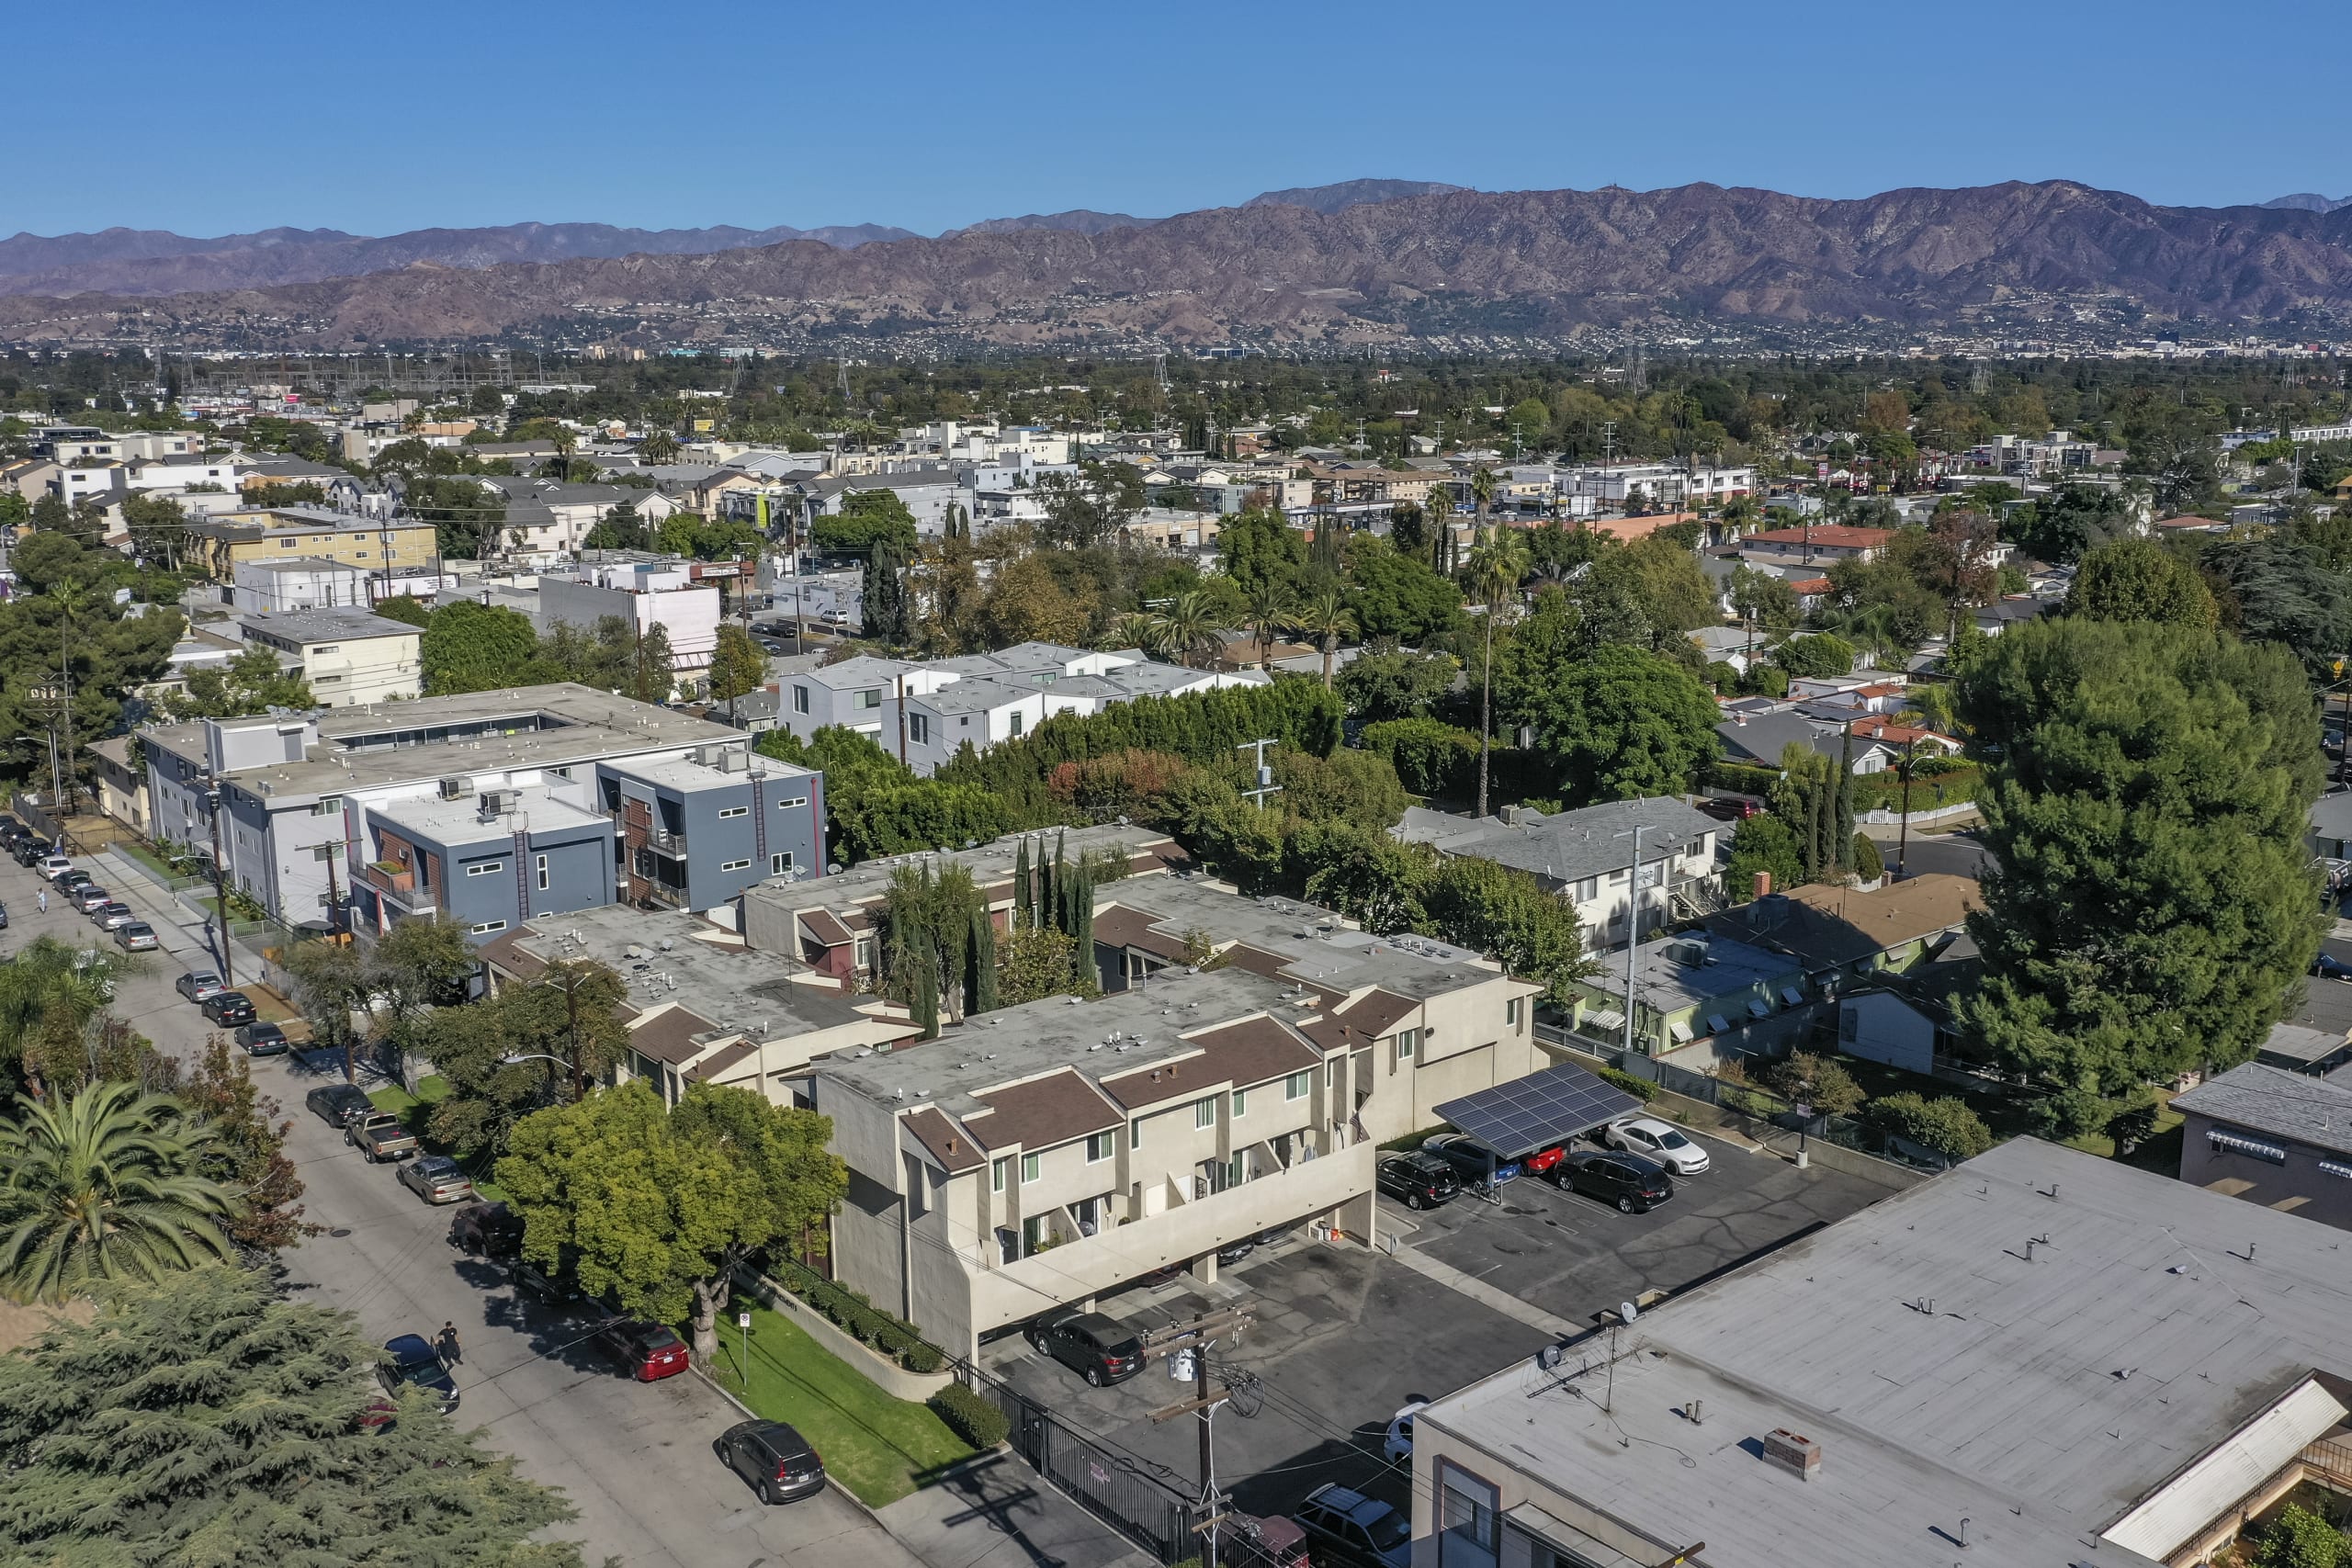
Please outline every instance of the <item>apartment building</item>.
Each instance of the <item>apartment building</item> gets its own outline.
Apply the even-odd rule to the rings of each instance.
[[[2191,1188],[2115,1161],[2020,1137],[1671,1299],[1553,1346],[1430,1403],[1416,1415],[1410,1463],[1414,1568],[1792,1562],[1847,1568],[1903,1562],[2156,1568],[2218,1562],[2251,1523],[2306,1483],[2342,1495],[2352,1483],[2352,1422],[2343,1325],[2352,1308],[2352,1255],[2312,1221]]]
[[[363,609],[397,594],[431,600],[440,592],[455,591],[461,583],[457,574],[425,569],[402,570],[388,578],[380,570],[325,558],[296,556],[288,558],[248,560],[235,566],[232,598],[239,611],[297,611],[341,607]]]
[[[379,936],[405,918],[439,918],[462,926],[477,944],[535,919],[612,905],[616,897],[615,824],[594,807],[592,783],[558,780],[527,787],[402,798],[356,813],[363,836],[349,861],[349,929]]]
[[[239,564],[300,557],[325,559],[388,574],[430,567],[437,560],[437,537],[434,525],[406,519],[382,520],[304,505],[231,512],[189,524],[190,564],[215,584],[233,585]]]
[[[729,903],[747,887],[772,877],[796,881],[822,874],[824,801],[822,774],[747,750],[739,745],[698,748],[685,754],[598,762],[602,808],[617,827],[622,893],[628,902],[649,908],[708,909]]]
[[[347,707],[415,697],[422,694],[421,650],[422,627],[379,615],[363,608],[323,607],[310,609],[247,612],[238,618],[244,641],[277,651],[281,668],[301,671],[322,708]]]
[[[591,633],[607,616],[620,619],[640,638],[660,625],[670,645],[673,669],[683,678],[707,671],[716,647],[722,605],[719,587],[701,581],[690,563],[679,559],[630,559],[589,561],[542,574],[538,581],[538,615],[547,624],[565,623]]]
[[[647,524],[658,524],[681,510],[676,502],[658,491],[594,483],[578,483],[541,478],[487,476],[478,481],[503,499],[506,509],[502,526],[501,552],[510,559],[547,567],[562,565],[582,550],[588,534],[615,508],[628,506]],[[489,448],[476,448],[485,457]]]
[[[644,1081],[673,1106],[695,1082],[749,1089],[779,1105],[811,1105],[809,1063],[818,1056],[888,1049],[921,1033],[876,998],[846,997],[828,985],[810,986],[805,970],[769,953],[748,951],[736,937],[688,914],[650,915],[617,907],[582,910],[499,933],[479,949],[490,993],[538,982],[551,964],[582,960],[602,963],[626,985],[627,1049],[612,1075],[613,1082]]]
[[[563,778],[592,779],[599,763],[744,748],[745,737],[725,727],[571,682],[394,703],[142,728],[154,837],[195,845],[210,842],[217,823],[223,871],[230,882],[288,924],[323,918],[332,885],[347,898],[348,878],[335,862],[373,843],[365,813],[400,800],[530,787]]]
[[[1589,948],[1599,951],[1624,945],[1634,899],[1635,829],[1640,829],[1640,930],[1653,933],[1669,920],[1701,915],[1721,905],[1723,889],[1715,855],[1721,824],[1675,797],[1646,797],[1548,815],[1525,807],[1507,807],[1500,817],[1473,818],[1411,807],[1390,833],[1401,841],[1428,843],[1442,856],[1486,859],[1532,874],[1545,889],[1573,904]]]

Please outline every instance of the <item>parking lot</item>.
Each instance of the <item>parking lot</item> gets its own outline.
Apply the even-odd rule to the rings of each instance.
[[[1181,1281],[1102,1298],[1101,1310],[1141,1328],[1178,1321],[1210,1307],[1253,1306],[1258,1323],[1239,1345],[1212,1352],[1212,1366],[1256,1374],[1262,1400],[1254,1418],[1228,1406],[1214,1424],[1219,1475],[1244,1511],[1284,1513],[1315,1485],[1330,1479],[1363,1487],[1404,1506],[1406,1474],[1385,1462],[1381,1444],[1391,1416],[1409,1400],[1440,1394],[1532,1353],[1555,1336],[1527,1316],[1591,1325],[1600,1311],[1649,1291],[1677,1292],[1865,1206],[1892,1190],[1867,1179],[1818,1167],[1802,1171],[1776,1156],[1709,1139],[1710,1171],[1678,1181],[1675,1198],[1650,1213],[1628,1215],[1531,1178],[1506,1185],[1494,1203],[1465,1196],[1441,1209],[1414,1213],[1381,1199],[1382,1233],[1436,1268],[1351,1245],[1317,1244],[1300,1233],[1222,1270],[1215,1286]],[[1197,1485],[1197,1426],[1187,1417],[1153,1425],[1149,1411],[1191,1396],[1157,1363],[1128,1382],[1100,1391],[1010,1336],[983,1354],[989,1370],[1061,1416],[1139,1455],[1182,1491]],[[1536,1310],[1514,1315],[1485,1291],[1465,1294],[1462,1277]]]

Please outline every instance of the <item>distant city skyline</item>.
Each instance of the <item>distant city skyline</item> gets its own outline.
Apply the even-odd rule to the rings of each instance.
[[[1053,4],[978,10],[912,0],[879,27],[870,10],[725,5],[669,12],[594,0],[539,17],[432,0],[387,15],[266,3],[236,8],[234,28],[192,25],[187,9],[136,0],[108,9],[105,69],[20,72],[0,175],[0,233],[161,228],[202,237],[285,225],[370,234],[541,220],[647,227],[892,224],[927,234],[988,219],[1086,207],[1150,217],[1241,202],[1261,190],[1374,176],[1447,181],[1490,190],[1713,183],[1845,198],[1896,188],[2068,178],[2177,206],[2250,204],[2298,191],[2352,195],[2339,98],[2305,73],[2352,45],[2352,10],[2307,0],[2243,15],[2175,0],[2032,6],[2006,0],[1966,13],[1889,11],[1843,0],[1791,12],[1702,0],[1670,12],[1499,0],[1463,7],[1196,5],[1181,18]]]

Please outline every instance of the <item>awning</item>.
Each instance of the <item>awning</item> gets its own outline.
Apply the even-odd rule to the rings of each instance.
[[[1493,1150],[1498,1158],[1509,1160],[1564,1145],[1582,1133],[1640,1110],[1642,1102],[1580,1066],[1564,1064],[1432,1107],[1434,1114]]]
[[[1688,1043],[1694,1038],[1694,1032],[1690,1025],[1683,1021],[1679,1021],[1669,1023],[1669,1035],[1676,1043]]]
[[[1801,1005],[1804,998],[1801,990],[1794,987],[1783,987],[1781,993],[1784,1001],[1791,1006]]]
[[[2214,1130],[2208,1133],[2208,1138],[2213,1146],[2255,1157],[2275,1164],[2284,1165],[2287,1156],[2285,1148],[2236,1134]]]
[[[2323,1173],[2330,1176],[2346,1179],[2352,1179],[2352,1165],[2333,1161],[2322,1160],[2317,1162],[2319,1170]]]
[[[1768,1016],[1770,1010],[1768,1003],[1760,998],[1751,998],[1747,1005],[1748,1012],[1758,1020]]]
[[[1624,1026],[1627,1019],[1622,1011],[1603,1010],[1587,1012],[1580,1021],[1584,1026],[1596,1028],[1605,1031],[1621,1031]]]
[[[1708,1017],[1707,1021],[1711,1033],[1719,1034],[1728,1032],[1730,1026],[1724,1015],[1713,1014]]]

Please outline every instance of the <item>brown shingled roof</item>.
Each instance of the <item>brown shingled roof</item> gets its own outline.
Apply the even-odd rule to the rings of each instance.
[[[724,1047],[714,1055],[688,1069],[684,1076],[693,1081],[712,1081],[719,1074],[754,1054],[756,1047],[747,1042],[740,1042]]]
[[[500,935],[476,950],[477,957],[503,970],[526,979],[535,978],[548,967],[545,962],[517,947],[517,942],[537,934],[531,927],[526,925]]]
[[[1374,988],[1351,1006],[1332,1015],[1340,1022],[1366,1039],[1378,1039],[1389,1033],[1400,1021],[1418,1010],[1421,1004],[1412,999]]]
[[[700,1051],[691,1037],[712,1031],[718,1026],[681,1006],[663,1011],[630,1032],[630,1047],[643,1055],[674,1066],[691,1061]]]
[[[830,910],[819,908],[800,912],[799,919],[812,939],[821,945],[829,947],[841,945],[852,942],[852,934]]]
[[[1065,1068],[1039,1078],[975,1097],[989,1110],[963,1118],[968,1130],[990,1150],[1019,1145],[1025,1148],[1041,1148],[1119,1125],[1124,1117],[1077,1071]]]
[[[953,1121],[936,1108],[927,1107],[905,1113],[900,1120],[909,1132],[951,1173],[972,1168],[984,1162],[984,1156],[972,1137],[959,1129]]]
[[[1161,917],[1114,904],[1094,913],[1092,931],[1096,942],[1115,948],[1137,950],[1175,962],[1182,962],[1188,956],[1182,941],[1152,930]]]
[[[1319,1065],[1323,1056],[1275,1019],[1261,1015],[1185,1037],[1200,1054],[1157,1068],[1148,1068],[1104,1080],[1102,1089],[1131,1110],[1197,1094],[1207,1086],[1227,1083],[1242,1088]]]

